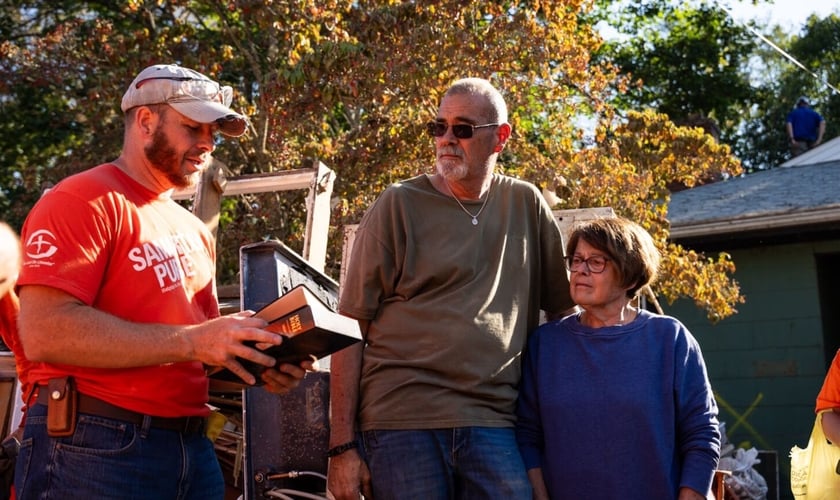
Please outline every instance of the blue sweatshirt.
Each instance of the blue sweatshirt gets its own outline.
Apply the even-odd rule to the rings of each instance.
[[[719,458],[720,444],[716,404],[698,343],[679,320],[641,310],[635,320],[628,325],[592,329],[581,324],[578,314],[544,324],[533,333],[526,349],[518,404],[517,439],[527,469],[541,467],[551,499],[676,499],[681,485],[703,493],[709,490]]]

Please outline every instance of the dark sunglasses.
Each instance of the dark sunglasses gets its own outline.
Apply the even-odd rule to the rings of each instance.
[[[477,129],[498,126],[500,123],[492,123],[488,124],[479,125],[465,124],[457,124],[451,125],[453,135],[459,139],[466,139],[471,138],[474,134],[475,129]],[[426,130],[429,135],[433,137],[441,137],[445,135],[449,127],[448,123],[431,121],[426,124]]]

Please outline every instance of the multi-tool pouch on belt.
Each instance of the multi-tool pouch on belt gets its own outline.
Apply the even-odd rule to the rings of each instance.
[[[66,376],[50,379],[46,388],[42,387],[41,390],[48,390],[47,428],[49,436],[54,437],[64,437],[72,435],[75,430],[77,414],[77,407],[78,395],[71,377]]]

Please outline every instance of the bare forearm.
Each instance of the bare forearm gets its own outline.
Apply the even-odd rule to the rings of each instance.
[[[840,412],[840,408],[836,408],[829,412],[822,413],[822,423],[823,431],[827,439],[832,442],[835,446],[840,446]]]
[[[246,343],[277,345],[283,341],[281,336],[263,329],[267,323],[247,311],[209,320],[193,325],[173,325],[129,322],[81,303],[69,294],[53,288],[40,286],[26,286],[21,288],[20,335],[26,357],[30,360],[100,368],[121,368],[158,365],[165,363],[185,361],[198,361],[210,366],[220,366],[230,369],[247,383],[254,383],[254,378],[238,361],[243,358],[269,367],[275,359],[250,346]],[[303,370],[295,370],[292,376],[302,375]]]
[[[533,500],[549,500],[549,495],[544,480],[541,468],[528,469],[527,474],[533,490]]]
[[[192,359],[191,347],[184,337],[184,327],[171,325],[134,323],[126,321],[73,300],[65,300],[45,287],[23,287],[21,291],[21,308],[19,320],[21,340],[27,357],[31,360],[91,367],[114,368],[144,366]]]
[[[359,343],[333,354],[331,358],[330,375],[330,447],[337,446],[346,443],[355,439],[356,416],[358,405],[363,348],[363,343]],[[366,331],[366,324],[362,324],[362,330]]]

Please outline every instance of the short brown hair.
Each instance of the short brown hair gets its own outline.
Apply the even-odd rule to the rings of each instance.
[[[573,228],[566,249],[566,255],[573,255],[580,240],[584,241],[607,255],[616,265],[622,287],[631,287],[626,291],[629,298],[635,297],[641,288],[654,281],[658,272],[661,257],[650,234],[637,223],[622,217],[601,218],[583,222]]]

